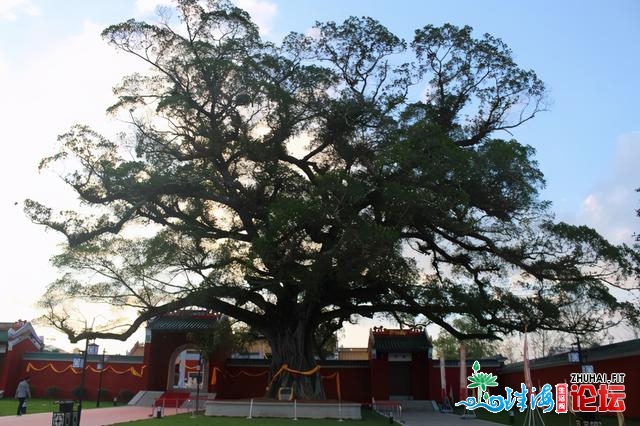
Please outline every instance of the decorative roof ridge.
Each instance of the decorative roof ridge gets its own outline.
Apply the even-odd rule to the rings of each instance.
[[[628,340],[590,348],[582,348],[583,359],[585,363],[593,362],[606,359],[610,359],[621,358],[640,354],[640,339],[632,339]],[[544,357],[535,358],[529,360],[529,366],[533,369],[569,364],[568,355],[571,351],[568,351]],[[523,367],[523,361],[519,361],[514,363],[506,364],[502,369],[506,371],[520,371]]]
[[[378,326],[371,329],[371,334],[375,336],[412,336],[427,335],[426,331],[423,327],[419,326],[409,328],[405,329],[387,329],[382,326]]]

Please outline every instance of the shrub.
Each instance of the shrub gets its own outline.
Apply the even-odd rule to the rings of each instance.
[[[110,396],[110,393],[108,389],[103,389],[100,389],[99,395],[99,399],[102,401],[109,400]]]
[[[55,386],[51,386],[47,388],[46,389],[44,394],[45,398],[52,399],[58,398],[60,394],[60,389]]]
[[[72,391],[72,395],[77,398],[82,398],[84,399],[87,395],[87,389],[80,386],[76,386]]]
[[[134,393],[130,391],[125,389],[126,390],[121,390],[119,394],[118,395],[118,401],[121,403],[127,403],[133,398],[134,394]]]

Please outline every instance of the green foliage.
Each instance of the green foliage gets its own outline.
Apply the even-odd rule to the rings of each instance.
[[[230,355],[233,350],[237,350],[242,344],[238,336],[233,332],[229,318],[225,316],[223,316],[213,324],[210,330],[194,332],[190,332],[187,337],[188,340],[203,349],[202,355],[206,357],[210,353],[222,353]]]
[[[79,386],[77,386],[73,388],[72,393],[73,396],[78,399],[82,398],[86,398],[87,393],[87,389],[83,387]]]
[[[498,343],[494,340],[480,339],[466,339],[463,341],[467,359],[480,359],[493,357],[499,355]],[[459,349],[461,341],[447,331],[442,329],[433,341],[434,348],[438,355],[442,355],[447,359],[459,359]],[[486,331],[471,319],[463,317],[464,318],[457,318],[452,321],[452,325],[457,330],[466,335],[480,334],[481,335],[486,334]]]
[[[180,0],[174,9],[179,19],[152,23],[131,20],[108,27],[102,35],[109,44],[149,65],[149,73],[126,76],[115,90],[117,101],[108,111],[130,119],[133,134],[112,140],[81,124],[60,135],[60,151],[40,163],[45,168],[63,162],[70,172],[63,177],[82,201],[83,211],[57,212],[30,199],[25,208],[33,221],[65,234],[69,245],[53,261],[63,272],[41,299],[47,320],[74,340],[87,337],[70,326],[70,297],[135,309],[140,314],[129,328],[94,335],[105,338],[128,338],[144,321],[164,313],[192,306],[221,312],[252,327],[270,340],[274,369],[285,363],[302,370],[313,367],[320,344],[346,321],[380,312],[423,317],[446,328],[458,338],[489,338],[511,330],[568,329],[560,319],[565,307],[590,301],[593,315],[615,322],[623,315],[636,319],[638,307],[620,301],[609,292],[612,283],[621,287],[632,268],[628,247],[613,246],[591,229],[555,222],[546,203],[538,198],[545,181],[533,157],[535,149],[503,136],[544,110],[545,87],[533,71],[519,68],[505,43],[489,35],[475,38],[470,27],[426,25],[407,43],[371,18],[350,18],[342,23],[316,23],[317,37],[291,33],[278,45],[263,41],[248,14],[226,1]],[[461,314],[474,318],[482,330],[470,336],[450,325]],[[601,322],[588,321],[570,326],[584,332],[603,326]],[[425,93],[416,100],[409,93]]]
[[[44,397],[49,398],[49,399],[58,398],[60,394],[60,390],[58,387],[54,386],[50,386],[45,389]]]
[[[512,420],[506,410],[499,413],[492,413],[486,410],[481,409],[474,411],[480,420],[492,422],[492,423],[508,425],[514,424],[518,425],[528,423],[528,418],[526,417],[527,411],[522,412],[515,410],[515,416]],[[542,420],[546,426],[565,426],[569,424],[576,424],[577,420],[576,416],[571,414],[558,414],[554,412],[548,413],[541,413]],[[619,426],[616,416],[603,416],[599,418],[603,426]],[[625,426],[640,426],[640,421],[629,419],[625,419]],[[462,415],[462,411],[456,414]]]
[[[58,406],[53,399],[30,398],[27,403],[29,415],[39,413],[48,413],[48,417],[50,418],[53,411],[57,411]],[[3,419],[1,418],[7,416],[16,417],[17,400],[13,398],[4,398],[0,400],[0,421],[11,424],[15,424],[15,420],[13,421]],[[86,408],[92,408],[90,405]]]
[[[98,398],[99,398],[100,401],[105,401],[110,400],[110,391],[107,389],[103,389],[100,389]]]
[[[126,404],[127,403],[134,397],[134,393],[129,390],[125,389],[119,392],[117,396],[118,402],[118,403],[122,404]]]

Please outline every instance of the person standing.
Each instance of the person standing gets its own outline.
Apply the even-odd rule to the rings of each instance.
[[[18,416],[22,415],[24,405],[26,400],[31,397],[29,382],[30,378],[31,377],[27,376],[21,381],[20,381],[16,390],[15,395],[19,402],[17,410],[17,414]]]

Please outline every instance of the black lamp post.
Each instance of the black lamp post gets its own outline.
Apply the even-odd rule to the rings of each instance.
[[[89,344],[89,340],[87,337],[86,341],[85,348],[83,355],[82,363],[81,368],[82,368],[81,377],[81,381],[79,390],[78,395],[79,400],[78,403],[78,426],[80,425],[81,419],[82,408],[82,404],[84,393],[85,382],[87,361],[88,356]]]
[[[586,373],[593,372],[593,366],[587,364],[587,357],[583,353],[580,341],[580,337],[576,335],[576,342],[572,343],[572,346],[575,345],[577,350],[571,352],[570,356],[573,355],[571,361],[579,364],[581,373]]]
[[[202,355],[202,351],[199,352],[198,371],[197,378],[196,383],[197,381],[196,396],[195,412],[196,416],[199,410],[199,403],[200,387],[203,380],[202,379],[202,362],[203,360]]]
[[[97,396],[96,407],[100,407],[101,398],[102,390],[102,383],[103,373],[105,368],[106,356],[106,351],[107,350],[103,349],[101,362],[98,366],[99,372],[99,378],[98,391]]]
[[[576,343],[578,355],[578,360],[580,367],[580,372],[583,372],[583,368],[584,362],[583,358],[581,345],[579,336],[576,336]]]
[[[585,358],[582,349],[579,335],[576,335],[576,342],[571,345],[576,345],[577,351],[577,361],[580,367],[580,373],[593,372],[589,370],[591,366],[585,364]],[[596,418],[596,413],[590,412],[578,412],[577,417],[577,425],[584,425],[591,424]],[[574,360],[575,358],[575,351],[574,353]]]

